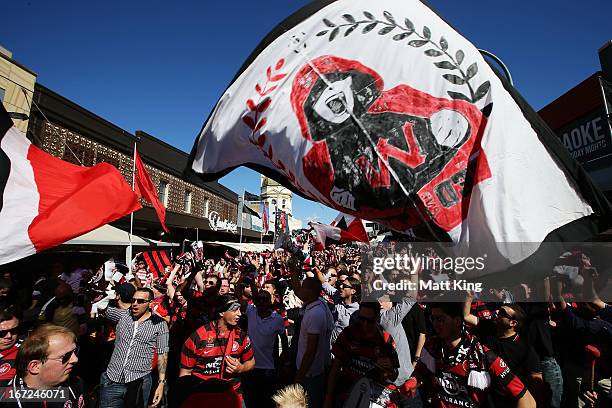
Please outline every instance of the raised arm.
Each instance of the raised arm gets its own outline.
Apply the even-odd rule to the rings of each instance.
[[[177,263],[171,272],[166,282],[167,291],[167,295],[170,300],[174,299],[175,292],[175,288],[173,283],[175,278],[178,271],[181,267],[181,265]]]
[[[466,297],[463,304],[463,313],[464,321],[475,326],[478,325],[479,320],[477,316],[471,314],[471,307],[473,299],[473,295],[471,292],[467,292]]]

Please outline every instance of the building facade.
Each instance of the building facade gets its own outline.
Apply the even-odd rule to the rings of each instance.
[[[0,46],[0,100],[13,118],[16,127],[24,133],[27,131],[31,106],[37,74],[15,61],[12,56],[12,52]]]
[[[595,183],[604,193],[608,199],[612,199],[612,123],[610,114],[612,109],[612,41],[608,41],[598,50],[601,70],[594,73],[543,108],[538,112],[545,121],[557,135],[572,157],[578,161],[590,175]]]
[[[169,235],[164,234],[154,209],[142,200],[143,208],[134,213],[134,233],[148,238],[179,242],[185,239],[190,240],[239,241],[239,232],[237,226],[238,195],[217,182],[204,182],[194,176],[182,174],[188,160],[188,154],[142,131],[132,134],[99,117],[40,84],[34,86],[34,98],[37,108],[31,111],[28,135],[35,144],[54,156],[78,165],[91,166],[103,162],[110,163],[120,171],[128,183],[132,184],[133,152],[135,142],[139,153],[158,191],[160,199],[167,208],[166,223],[170,231]],[[129,229],[131,217],[125,217],[111,224],[125,230]],[[259,235],[246,229],[244,237]]]
[[[276,214],[277,210],[282,211],[289,215],[289,226],[291,230],[301,229],[303,225],[301,220],[293,217],[293,194],[290,190],[271,178],[261,175],[260,185],[261,197],[262,201],[266,204],[269,210],[269,230],[274,232]]]

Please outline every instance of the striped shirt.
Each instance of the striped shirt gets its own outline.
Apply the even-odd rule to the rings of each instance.
[[[231,345],[228,345],[230,334],[229,330],[222,334],[217,333],[213,322],[204,325],[194,332],[191,335],[183,345],[180,362],[180,367],[188,370],[192,370],[191,374],[205,380],[213,378],[225,379],[230,381],[234,389],[240,394],[240,381],[238,377],[233,377],[224,371],[225,363],[225,356],[229,355],[237,359],[242,363],[250,360],[254,357],[250,340],[246,333],[242,331],[237,327],[233,329],[233,340]]]
[[[5,387],[11,385],[16,373],[16,369],[15,362],[17,353],[20,346],[24,339],[18,339],[15,345],[8,349],[0,352],[0,387]]]
[[[505,362],[487,347],[479,342],[477,338],[465,333],[459,344],[454,349],[445,352],[444,341],[438,337],[433,337],[426,342],[415,370],[416,376],[425,381],[432,387],[433,395],[431,406],[437,408],[469,408],[478,407],[486,403],[490,392],[499,392],[510,403],[514,403],[526,393],[527,389],[521,381],[509,368]]]
[[[169,346],[169,338],[168,327],[165,321],[154,313],[147,319],[141,322],[134,321],[129,310],[124,310],[112,307],[107,307],[106,316],[110,321],[117,323],[115,345],[112,356],[107,368],[106,374],[111,381],[122,383],[130,382],[145,376],[152,371],[152,365],[154,350],[159,354],[164,354],[168,352]]]

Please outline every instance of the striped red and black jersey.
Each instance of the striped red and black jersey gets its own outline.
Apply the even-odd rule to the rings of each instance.
[[[240,379],[237,377],[230,377],[224,370],[225,364],[224,360],[226,355],[239,359],[243,363],[253,358],[253,352],[248,335],[237,327],[232,330],[233,334],[232,336],[229,331],[222,335],[217,333],[213,321],[202,326],[193,333],[184,344],[181,354],[180,367],[184,369],[191,370],[191,374],[205,380],[213,378],[229,380],[237,392],[240,392]],[[228,345],[230,337],[233,337],[232,344]]]
[[[20,346],[23,340],[18,340],[15,345],[8,349],[0,352],[0,387],[6,387],[11,385],[16,373],[15,362],[16,356]]]
[[[395,348],[395,344],[391,335],[378,326],[378,335],[370,339],[363,339],[359,328],[355,323],[345,328],[340,334],[332,347],[332,353],[341,366],[337,386],[339,401],[345,401],[353,386],[357,381],[364,377],[371,379],[375,383],[379,385],[377,395],[370,395],[371,401],[385,400],[385,406],[391,406],[391,394],[397,388],[390,382],[396,378],[399,361]],[[390,358],[395,370],[395,375],[389,382],[382,378],[378,370],[377,360],[382,357]]]
[[[187,303],[181,305],[178,301],[172,300],[170,307],[171,325],[177,324],[178,320],[182,322],[186,320],[188,307]]]
[[[415,370],[415,375],[424,382],[425,388],[432,398],[432,406],[439,408],[476,408],[487,402],[489,393],[493,391],[492,387],[500,393],[510,399],[517,400],[523,396],[527,389],[518,377],[514,374],[503,360],[487,347],[481,344],[475,337],[465,333],[460,343],[452,350],[447,350],[442,339],[435,337],[426,342]]]
[[[170,311],[168,305],[167,296],[163,295],[156,298],[154,298],[150,305],[151,311],[164,319],[170,315]]]

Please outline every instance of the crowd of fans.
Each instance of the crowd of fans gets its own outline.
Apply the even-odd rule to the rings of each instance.
[[[586,261],[577,269],[587,301],[576,302],[565,295],[568,279],[561,274],[545,280],[548,302],[518,302],[505,288],[495,292],[499,301],[483,301],[477,293],[462,293],[461,302],[381,292],[362,299],[362,290],[371,283],[362,278],[362,251],[354,245],[340,245],[301,256],[282,250],[206,257],[201,248],[181,254],[158,277],[139,256],[129,268],[110,260],[94,271],[83,265],[54,263],[27,282],[19,279],[20,270],[7,270],[0,279],[0,404],[23,407],[243,407],[545,407],[612,406],[611,381],[612,309],[597,296],[599,273]]]

